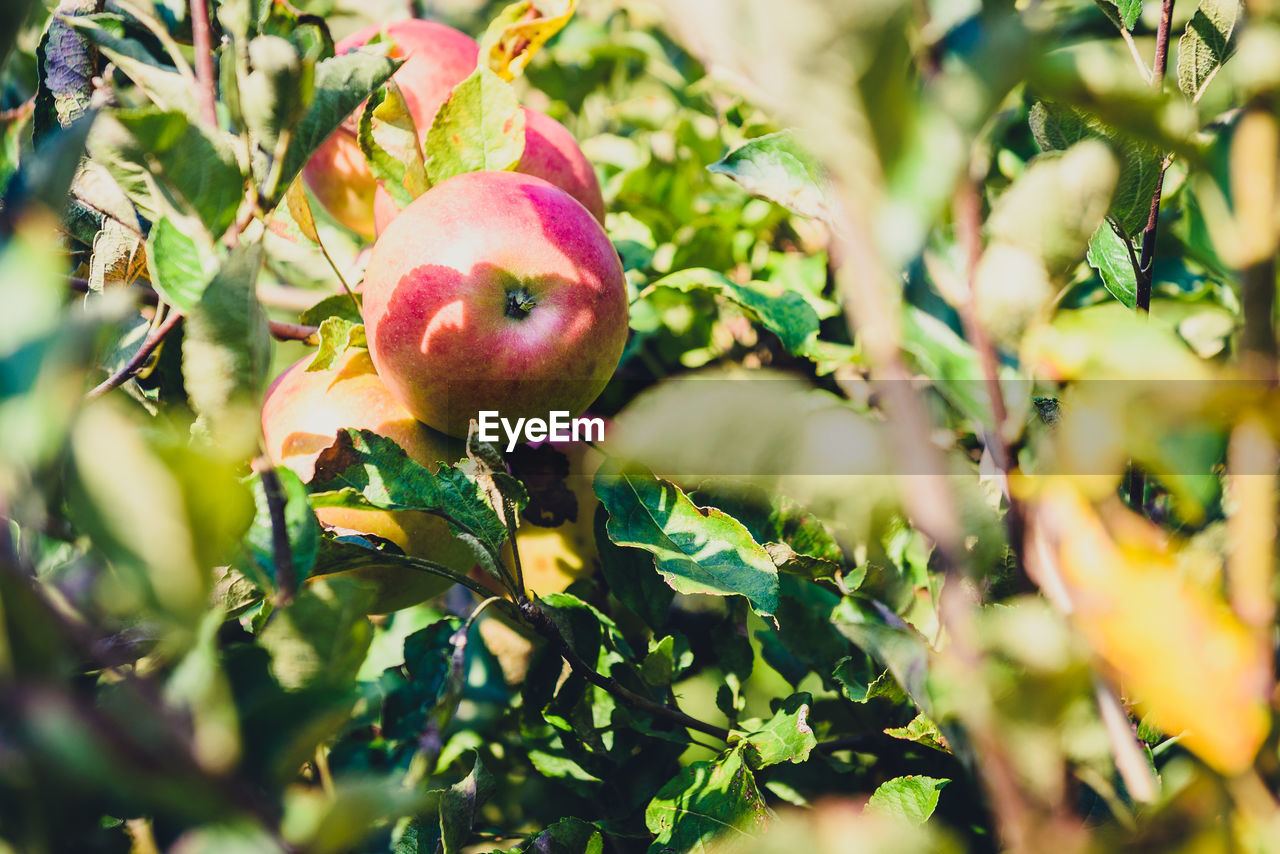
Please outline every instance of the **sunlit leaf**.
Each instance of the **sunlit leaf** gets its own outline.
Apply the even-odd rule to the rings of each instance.
[[[338,316],[330,316],[321,322],[318,333],[319,337],[319,346],[312,361],[307,365],[306,371],[319,371],[332,369],[340,357],[351,347],[367,347],[365,328],[362,323],[354,323]]]
[[[657,558],[657,568],[669,585],[678,592],[745,596],[758,614],[772,616],[777,607],[777,572],[767,552],[738,521],[714,508],[698,508],[679,488],[640,469],[628,469],[606,464],[596,476],[595,491],[609,513],[608,532],[612,542],[649,551]]]
[[[1243,10],[1239,0],[1201,0],[1197,10],[1188,22],[1178,44],[1177,74],[1179,86],[1185,95],[1197,102],[1234,48],[1233,38],[1237,22]]]
[[[744,748],[736,748],[711,761],[694,762],[659,790],[645,810],[646,827],[657,836],[649,850],[653,854],[669,849],[677,851],[700,850],[721,834],[730,833],[736,836],[758,837],[766,828],[770,814],[757,788],[753,775],[744,762]]]
[[[480,40],[480,57],[496,75],[508,81],[523,72],[534,55],[569,22],[576,8],[577,0],[518,0],[507,6],[494,17]]]
[[[483,66],[455,87],[449,99],[438,111],[425,138],[426,173],[432,186],[458,174],[480,170],[501,171],[513,169],[521,161],[525,146],[525,117],[511,85]]]
[[[747,192],[764,197],[802,215],[823,218],[830,216],[830,203],[828,199],[827,180],[819,163],[799,146],[792,132],[784,131],[752,139],[707,168],[713,173],[726,175],[741,185]]]
[[[375,178],[380,181],[400,209],[429,188],[419,133],[404,97],[394,80],[389,80],[366,104],[359,123],[358,140]]]
[[[772,718],[759,728],[742,737],[740,744],[745,745],[747,762],[753,768],[757,769],[784,762],[801,763],[807,760],[810,752],[818,742],[808,721],[813,698],[808,694],[800,693],[787,698]]]
[[[880,785],[869,799],[867,809],[895,816],[913,824],[922,824],[931,816],[937,805],[942,788],[951,781],[919,775],[894,778]]]
[[[1136,304],[1137,279],[1133,263],[1137,249],[1129,243],[1129,238],[1123,237],[1109,224],[1102,224],[1089,241],[1087,257],[1088,263],[1097,270],[1107,290],[1128,308],[1134,308]]]

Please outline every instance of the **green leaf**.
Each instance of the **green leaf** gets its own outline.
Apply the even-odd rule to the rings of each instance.
[[[995,202],[985,224],[990,244],[1004,242],[1025,250],[1040,260],[1050,274],[1067,275],[1077,266],[1091,237],[1106,217],[1119,175],[1119,163],[1103,141],[1089,139],[1074,145],[1064,152],[1045,152],[1032,159],[1025,170]],[[1054,204],[1046,205],[1045,199],[1054,199]]]
[[[285,498],[284,519],[290,545],[295,580],[299,585],[308,577],[315,562],[320,543],[321,527],[310,505],[306,487],[295,473],[285,467],[276,470]],[[275,565],[274,536],[271,518],[261,477],[255,477],[253,483],[254,494],[257,510],[254,523],[246,539],[249,554],[254,561],[268,576],[273,585],[278,583],[279,574]]]
[[[250,40],[247,51],[252,70],[239,81],[238,97],[241,113],[248,129],[265,151],[273,154],[283,133],[291,130],[309,105],[313,94],[314,64],[305,60],[290,40],[274,35],[260,35]]]
[[[372,639],[373,629],[365,615],[372,598],[370,590],[351,578],[330,577],[317,579],[305,585],[288,606],[277,609],[259,636],[259,643],[272,654],[271,672],[286,690],[300,690],[313,687],[346,687],[352,685]]]
[[[1163,158],[1160,152],[1150,144],[1126,135],[1096,117],[1069,106],[1041,101],[1033,106],[1030,115],[1030,127],[1037,143],[1043,151],[1064,150],[1085,139],[1099,138],[1111,145],[1121,162],[1120,173],[1109,209],[1109,215],[1130,238],[1136,237],[1146,226],[1155,187],[1163,167]]]
[[[449,99],[438,111],[425,138],[426,172],[431,184],[436,184],[456,175],[474,171],[501,171],[513,169],[522,159],[525,143],[525,119],[512,86],[487,67],[480,67],[454,89]]]
[[[302,312],[299,319],[300,323],[306,325],[319,326],[327,319],[333,317],[339,318],[354,324],[358,324],[363,322],[359,308],[352,299],[350,295],[344,293],[329,296]]]
[[[934,722],[921,713],[914,718],[905,727],[890,728],[883,730],[886,734],[892,737],[910,741],[943,752],[950,752],[945,737]]]
[[[740,743],[745,747],[747,761],[754,770],[785,762],[801,763],[806,761],[817,740],[807,720],[812,704],[812,696],[806,693],[797,693],[787,698],[773,717],[760,728],[742,737]]]
[[[798,553],[787,543],[765,543],[765,549],[779,571],[812,580],[823,578],[833,578],[841,569],[840,565],[826,559]]]
[[[340,317],[330,316],[320,324],[318,333],[319,339],[318,350],[310,363],[306,366],[306,371],[319,371],[331,369],[342,355],[351,347],[368,347],[363,323],[354,323]]]
[[[667,686],[693,663],[693,654],[684,636],[677,633],[676,635],[668,635],[658,640],[650,638],[648,651],[641,665],[640,672],[642,678],[650,685],[657,687]]]
[[[885,671],[869,682],[865,681],[863,670],[858,661],[852,657],[847,657],[838,661],[833,676],[841,687],[844,697],[854,703],[865,704],[874,699],[884,699],[895,705],[907,700],[906,695],[890,673]]]
[[[199,121],[198,100],[192,97],[192,80],[180,73],[170,64],[165,64],[149,53],[141,41],[131,37],[126,30],[126,18],[113,12],[73,17],[66,20],[81,34],[94,43],[105,58],[115,65],[161,109],[182,111],[195,121]]]
[[[399,68],[401,62],[366,50],[361,50],[324,60],[316,64],[314,80],[314,98],[295,130],[281,169],[277,191],[282,196],[316,149],[367,99]],[[280,199],[270,199],[272,204]]]
[[[1178,84],[1183,93],[1194,101],[1198,101],[1208,85],[1234,49],[1234,32],[1242,11],[1240,0],[1201,0],[1197,10],[1189,20],[1179,41],[1177,68]]]
[[[374,176],[389,193],[398,208],[403,208],[427,190],[429,186],[419,134],[404,97],[394,80],[389,80],[366,104],[359,123],[358,141]]]
[[[190,229],[184,229],[166,216],[154,224],[149,235],[146,255],[151,283],[166,303],[185,313],[193,312],[218,269],[218,262],[212,246],[204,245],[193,236]]]
[[[610,540],[607,531],[608,516],[606,512],[596,512],[594,522],[594,539],[600,559],[601,571],[613,595],[625,606],[630,609],[654,630],[661,628],[666,621],[675,593],[664,581],[656,570],[654,556],[642,550],[620,547]]]
[[[456,854],[461,851],[470,837],[479,809],[497,791],[497,781],[481,762],[477,753],[472,771],[460,782],[452,786],[442,795],[439,807],[443,854]]]
[[[770,815],[751,772],[744,762],[744,749],[740,747],[728,751],[715,760],[694,762],[682,770],[680,774],[661,788],[647,806],[645,813],[646,827],[657,836],[649,849],[649,854],[660,854],[665,851],[683,852],[704,849],[716,838],[727,833],[754,838],[762,835]]]
[[[707,167],[711,173],[727,175],[750,193],[765,198],[801,215],[826,219],[831,215],[828,193],[828,181],[817,161],[800,147],[791,131],[782,131],[753,139],[726,155],[719,161]]]
[[[808,301],[800,294],[767,282],[754,281],[744,285],[737,284],[722,274],[706,268],[692,268],[673,273],[650,284],[650,288],[669,287],[686,293],[695,290],[708,290],[718,294],[745,309],[767,329],[778,336],[787,352],[796,355],[804,355],[807,347],[817,336],[820,320]]]
[[[1142,0],[1095,0],[1098,4],[1115,22],[1126,30],[1132,31],[1140,16],[1142,7]]]
[[[1128,308],[1135,308],[1137,286],[1136,275],[1130,253],[1135,251],[1126,238],[1117,233],[1110,223],[1103,223],[1090,239],[1086,258],[1090,266],[1097,270],[1107,290]]]
[[[383,704],[381,727],[384,738],[409,742],[416,741],[427,727],[429,717],[434,714],[451,687],[452,662],[461,621],[454,617],[435,622],[407,636],[403,643],[404,669],[392,668],[381,679],[384,686],[395,685],[387,694]]]
[[[263,252],[261,243],[242,244],[232,251],[186,317],[182,349],[182,368],[184,383],[195,410],[218,434],[223,426],[234,431],[240,422],[232,407],[246,406],[256,410],[259,406],[259,397],[270,367],[271,342],[266,317],[256,297],[255,285],[261,266]],[[233,422],[222,424],[224,416]]]
[[[219,237],[231,225],[244,197],[243,177],[237,159],[226,137],[220,135],[214,136],[180,112],[149,107],[138,110],[118,111],[112,115],[125,129],[148,158],[139,164],[154,162],[159,168],[157,178],[174,191],[198,217],[212,236]]]
[[[551,779],[570,779],[585,782],[601,782],[601,780],[584,769],[576,762],[568,757],[555,755],[537,750],[529,750],[529,761],[539,773]]]
[[[497,551],[506,540],[506,528],[486,499],[476,482],[463,472],[451,466],[443,466],[434,474],[413,460],[391,440],[367,430],[341,430],[334,445],[322,452],[316,461],[315,474],[310,484],[313,506],[371,507],[389,510],[419,510],[446,518],[454,534],[469,543]]]
[[[960,414],[976,423],[987,425],[993,423],[990,404],[983,381],[984,376],[976,351],[948,325],[917,307],[907,305],[902,316],[904,347],[914,368],[932,380],[935,388]],[[1002,370],[1001,382],[1010,410],[1017,411],[1014,401],[1026,399],[1027,383],[1017,381],[1017,376],[1012,370]]]
[[[740,522],[715,508],[700,509],[677,487],[640,468],[621,468],[609,461],[597,474],[593,488],[609,513],[607,532],[615,544],[643,549],[655,555],[659,573],[676,592],[745,596],[758,615],[771,616],[778,607],[778,574],[769,555]]]
[[[937,805],[941,790],[950,780],[917,775],[893,778],[880,785],[869,799],[867,809],[896,817],[914,825],[923,824],[932,814]]]

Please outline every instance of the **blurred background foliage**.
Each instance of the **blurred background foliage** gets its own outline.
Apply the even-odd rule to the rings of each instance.
[[[1280,25],[1269,2],[1102,2],[588,0],[514,84],[522,101],[564,122],[598,170],[632,300],[632,334],[615,378],[594,409],[611,419],[605,468],[578,506],[596,508],[579,571],[561,572],[537,600],[570,653],[464,585],[416,607],[369,618],[370,593],[343,570],[370,559],[368,544],[320,531],[304,483],[282,470],[273,488],[258,465],[258,409],[266,381],[310,350],[280,327],[325,318],[311,307],[340,292],[334,270],[282,194],[306,151],[273,150],[237,99],[235,52],[254,33],[285,35],[327,99],[279,89],[266,123],[341,122],[391,71],[370,59],[351,64],[345,89],[320,73],[335,40],[363,26],[416,14],[480,35],[504,4],[456,0],[222,0],[218,126],[195,117],[191,7],[182,0],[18,0],[0,8],[0,433],[0,851],[629,851],[1278,850],[1280,767],[1275,735],[1276,251],[1280,212]],[[359,281],[368,247],[315,205],[315,233],[347,281]],[[703,722],[692,731],[625,699],[617,686]],[[143,354],[139,371],[108,395],[95,388]],[[564,664],[568,653],[615,681],[605,687]],[[187,320],[147,357],[149,343],[181,312]],[[390,472],[393,455],[372,449],[361,465]],[[666,514],[651,530],[627,521],[660,506]],[[242,224],[246,186],[264,203]],[[1165,32],[1168,72],[1152,74]]]

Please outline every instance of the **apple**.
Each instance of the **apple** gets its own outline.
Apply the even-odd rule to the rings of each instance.
[[[439,462],[457,461],[466,455],[464,445],[415,421],[379,380],[367,351],[353,348],[342,355],[331,370],[306,372],[307,357],[285,370],[268,389],[261,414],[268,455],[274,464],[290,468],[305,482],[311,480],[318,455],[334,443],[339,428],[369,429],[396,442],[416,461],[434,471]],[[470,549],[451,535],[443,519],[423,512],[318,507],[317,516],[325,526],[348,529],[390,540],[411,555],[441,563],[465,575],[476,565]],[[393,564],[352,569],[351,574],[377,588],[373,613],[384,613],[413,605],[443,592],[449,585],[448,580]]]
[[[406,60],[395,76],[420,136],[424,141],[437,111],[448,99],[454,87],[472,73],[477,66],[479,49],[475,40],[449,26],[413,18],[386,26],[385,35],[394,44],[390,55]],[[387,221],[398,212],[389,195],[380,190],[359,146],[357,136],[360,114],[358,110],[320,146],[305,166],[303,176],[314,195],[336,220],[368,239],[375,235],[375,199],[380,195],[386,198],[377,203]],[[517,170],[545,178],[577,198],[603,222],[604,204],[596,174],[567,129],[547,115],[523,107],[526,119],[526,148]],[[339,55],[362,47],[384,29],[376,24],[360,30],[337,43],[334,51]]]
[[[385,385],[417,419],[451,436],[466,437],[469,422],[482,410],[492,410],[512,421],[563,411],[574,417],[583,412],[603,390],[618,364],[628,333],[628,299],[620,260],[606,233],[589,211],[568,194],[544,180],[515,172],[476,172],[459,175],[437,185],[409,205],[374,244],[363,285],[363,311],[370,354]]]

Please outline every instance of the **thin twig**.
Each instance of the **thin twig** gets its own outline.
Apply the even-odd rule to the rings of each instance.
[[[302,324],[298,324],[279,321],[268,321],[270,333],[278,341],[299,341],[310,344],[319,343],[316,339],[318,332],[318,327]]]
[[[537,605],[522,597],[519,605],[526,622],[536,631],[553,644],[572,670],[580,675],[593,685],[602,689],[631,707],[677,724],[709,735],[726,742],[731,734],[728,730],[696,719],[679,710],[653,701],[627,689],[611,677],[607,677],[599,673],[579,656],[566,639],[552,619]]]
[[[981,201],[977,185],[970,177],[962,182],[955,199],[955,219],[957,232],[964,248],[967,264],[967,298],[961,306],[960,315],[966,334],[978,355],[992,412],[992,424],[984,438],[1001,482],[1000,486],[1008,504],[1004,519],[1010,546],[1017,562],[1020,586],[1030,591],[1031,586],[1025,574],[1023,555],[1025,527],[1023,507],[1008,487],[1008,475],[1014,463],[1005,435],[1008,413],[999,376],[999,364],[994,347],[979,321],[976,300],[976,275],[982,253]]]
[[[1149,314],[1153,282],[1156,235],[1165,170],[1168,164],[1167,160],[1161,164],[1150,206],[1148,220],[1142,234],[1141,254],[1136,284],[1135,307],[1140,313]],[[1168,50],[1174,0],[1162,0],[1161,15],[1157,33],[1155,53],[1150,84],[1158,91],[1162,89],[1167,66]],[[1127,491],[1130,506],[1139,512],[1143,511],[1145,499],[1145,476],[1142,471],[1131,467]]]
[[[190,7],[198,89],[197,94],[204,120],[212,126],[216,127],[218,123],[216,106],[217,100],[210,17],[208,0],[190,0]]]
[[[1149,312],[1152,286],[1156,232],[1166,163],[1161,165],[1152,199],[1147,223],[1142,234],[1142,249],[1136,299],[1136,306],[1139,311]],[[1151,79],[1152,86],[1158,91],[1162,88],[1167,67],[1168,52],[1173,6],[1173,0],[1162,0],[1161,15],[1156,41],[1155,55]]]
[[[310,344],[317,344],[318,327],[309,325],[272,320],[268,320],[270,334],[278,341],[299,341]],[[140,303],[153,307],[159,303],[159,295],[152,289],[142,284],[136,284],[130,287]],[[67,281],[70,289],[73,293],[86,294],[91,290],[87,279],[76,277],[68,277]]]
[[[151,333],[131,359],[120,369],[89,392],[86,397],[93,400],[124,384],[142,367],[165,338],[183,319],[182,314],[174,310],[156,330]]]

